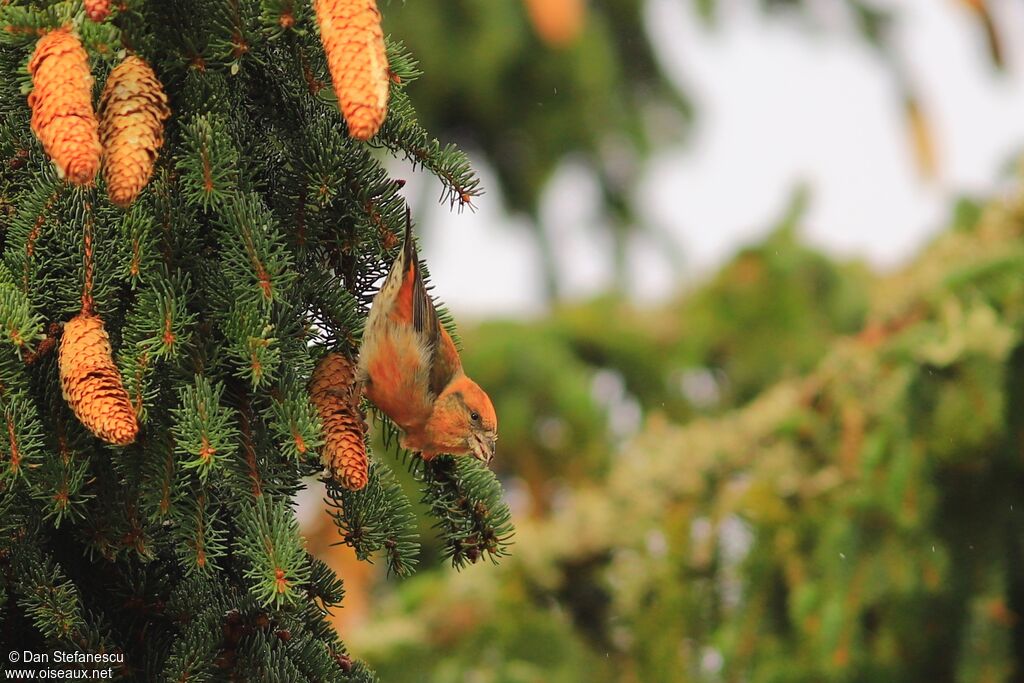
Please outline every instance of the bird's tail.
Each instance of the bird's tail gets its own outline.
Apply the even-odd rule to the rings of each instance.
[[[415,239],[414,239],[412,222],[411,217],[411,210],[407,205],[406,210],[406,227],[404,241],[404,260],[406,268],[418,266],[418,256]]]
[[[410,208],[406,208],[406,231],[402,259],[404,267],[404,272],[402,276],[403,286],[405,282],[411,282],[411,288],[408,294],[411,298],[412,306],[412,320],[414,328],[417,332],[427,331],[431,344],[435,343],[440,330],[433,302],[427,292],[422,276],[416,244],[413,232]]]

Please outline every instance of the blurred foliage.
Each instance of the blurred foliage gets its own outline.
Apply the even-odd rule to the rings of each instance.
[[[537,511],[543,511],[561,476],[574,481],[602,470],[609,456],[605,409],[594,398],[591,390],[593,369],[575,355],[566,341],[552,327],[507,322],[488,324],[464,338],[464,361],[482,386],[487,386],[500,418],[500,453],[514,454],[512,460],[502,460],[499,472],[515,471],[528,486]]]
[[[749,373],[753,401],[733,393],[730,407],[682,418],[651,409],[641,431],[589,481],[563,491],[550,514],[521,522],[512,561],[498,570],[420,576],[404,584],[380,606],[380,619],[353,636],[352,644],[390,681],[566,682],[747,681],[753,683],[813,681],[1000,682],[1024,677],[1024,304],[1024,195],[980,209],[966,201],[957,208],[954,225],[906,270],[864,284],[871,300],[859,332],[823,341],[814,353],[785,336],[797,306],[805,317],[837,305],[783,293],[774,331],[767,324],[735,350],[733,368],[762,367]],[[793,245],[792,233],[784,229],[725,268],[708,287],[669,309],[679,316],[732,299],[707,295],[714,291],[756,293],[745,285],[751,253],[772,264],[815,263],[835,301],[847,300],[840,269]],[[587,363],[556,352],[547,385],[581,395]],[[599,429],[581,426],[549,465],[556,472],[602,438]],[[526,334],[507,327],[482,328],[468,352],[490,335],[506,339],[485,354],[524,354]],[[576,348],[562,314],[537,323],[534,343]],[[638,334],[647,354],[671,367],[675,360],[655,350],[673,335],[664,310],[646,324],[671,330],[663,336]],[[531,400],[545,391],[525,374],[508,379]],[[854,305],[849,314],[820,323],[838,332],[861,316]],[[746,305],[721,308],[723,317],[750,311]],[[814,367],[800,377],[780,370],[809,364]],[[733,338],[747,337],[750,329],[732,322]],[[607,316],[608,337],[616,337],[618,319]],[[498,401],[508,401],[512,391],[498,383]],[[785,349],[803,358],[786,363]]]
[[[790,208],[764,242],[744,249],[706,284],[652,312],[611,295],[581,304],[560,306],[545,320],[525,322],[493,322],[463,332],[465,366],[490,391],[501,419],[498,471],[521,478],[527,487],[534,512],[545,512],[562,487],[604,475],[624,431],[623,418],[655,412],[677,421],[738,406],[774,382],[810,370],[826,352],[836,335],[854,332],[862,325],[867,305],[868,272],[859,264],[837,264],[800,244],[796,229],[806,201],[803,192],[797,192]]]
[[[560,19],[583,22],[579,27],[560,30],[568,39],[546,44],[540,36],[551,35],[551,29],[535,31],[529,20],[527,4],[538,14],[549,14],[563,4],[579,0],[548,0],[526,3],[521,0],[449,0],[441,12],[434,3],[392,4],[386,15],[386,29],[402,36],[427,72],[436,74],[427,85],[410,87],[420,114],[431,129],[481,152],[496,173],[507,205],[515,212],[527,211],[546,262],[547,291],[554,298],[558,285],[553,253],[538,218],[540,193],[560,163],[572,156],[594,173],[601,188],[604,208],[611,215],[620,253],[631,213],[629,197],[642,160],[657,145],[665,145],[682,138],[692,111],[682,94],[668,83],[657,62],[643,27],[642,4],[639,0],[595,0],[576,18]],[[661,125],[647,125],[655,111],[660,113]]]
[[[441,11],[436,3],[417,2],[401,3],[393,0],[385,9],[385,29],[403,38],[431,77],[409,86],[427,128],[478,152],[495,172],[509,210],[526,213],[545,260],[548,295],[557,299],[559,286],[555,255],[547,234],[558,227],[541,225],[540,204],[544,188],[559,167],[569,161],[588,170],[600,188],[599,214],[606,218],[615,246],[619,284],[624,280],[626,240],[632,231],[655,229],[636,220],[638,195],[636,185],[650,152],[684,142],[697,112],[679,72],[656,51],[647,29],[651,18],[649,0],[448,0]],[[873,48],[886,66],[906,114],[908,140],[923,175],[935,175],[936,164],[929,116],[892,40],[899,17],[898,4],[887,10],[868,0],[746,0],[775,15],[790,16],[811,31],[855,36]],[[1002,67],[999,31],[984,0],[963,0],[965,19],[974,21],[988,40],[993,66]],[[712,30],[731,15],[720,0],[673,0],[691,8]]]
[[[671,128],[680,133],[690,108],[662,74],[643,26],[642,0],[595,0],[589,3],[582,28],[568,44],[547,45],[532,27],[523,0],[450,0],[440,12],[434,3],[392,3],[386,17],[386,29],[404,37],[427,73],[437,74],[428,84],[411,86],[423,120],[478,147],[497,171],[505,198],[513,209],[534,212],[541,189],[558,163],[569,153],[578,153],[600,174],[610,205],[624,207],[627,177],[637,156],[647,153],[653,144],[665,144]],[[644,114],[659,106],[678,111],[672,126],[649,130]],[[567,0],[549,0],[535,5],[556,7]]]
[[[838,265],[800,244],[796,230],[806,205],[806,194],[800,189],[772,235],[762,244],[742,251],[705,287],[687,299],[673,317],[683,326],[677,345],[684,350],[691,367],[711,368],[719,379],[720,405],[731,407],[746,402],[777,379],[810,370],[822,356],[837,333],[846,335],[859,329],[866,314],[869,273],[863,264]]]

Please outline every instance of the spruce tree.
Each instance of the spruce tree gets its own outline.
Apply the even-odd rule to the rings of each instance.
[[[0,3],[0,571],[0,640],[7,649],[123,654],[114,676],[123,680],[371,681],[374,674],[351,657],[324,617],[343,600],[342,579],[306,551],[295,516],[294,495],[318,477],[326,477],[326,502],[337,521],[340,542],[401,577],[415,570],[419,545],[410,495],[420,495],[454,567],[503,555],[512,530],[497,480],[479,462],[442,457],[428,463],[398,451],[394,427],[366,406],[387,447],[372,453],[366,486],[354,492],[324,473],[319,453],[326,439],[308,387],[316,362],[330,352],[354,358],[374,290],[397,252],[406,219],[401,180],[390,177],[383,162],[396,156],[439,177],[452,208],[466,207],[482,191],[463,152],[434,140],[419,124],[405,88],[422,74],[399,40],[385,41],[390,83],[387,118],[368,142],[350,136],[334,90],[314,10],[307,0],[126,0],[122,2],[16,0]],[[141,190],[110,173],[111,158],[153,159],[130,146],[111,152],[113,129],[101,126],[108,168],[89,183],[57,166],[32,129],[29,62],[40,38],[64,30],[81,41],[93,81],[92,106],[110,105],[104,86],[125,61],[146,81],[146,64],[168,99],[146,98],[148,147],[159,148],[152,176]],[[62,365],[79,339],[108,361],[75,375]],[[422,491],[407,493],[392,469],[407,466]]]

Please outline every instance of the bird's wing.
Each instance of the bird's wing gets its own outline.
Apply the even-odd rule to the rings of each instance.
[[[437,345],[433,348],[433,355],[429,381],[431,390],[435,395],[439,395],[455,377],[462,373],[461,359],[451,337],[445,329],[439,325],[439,337]]]

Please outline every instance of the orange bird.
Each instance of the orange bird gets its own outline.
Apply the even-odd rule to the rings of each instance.
[[[471,455],[487,464],[493,457],[497,435],[497,419],[491,400],[481,387],[465,374],[456,348],[449,334],[439,323],[436,310],[424,286],[408,211],[404,246],[373,302],[364,333],[359,361],[359,372],[366,396],[405,432],[401,445],[429,460],[440,454]]]

